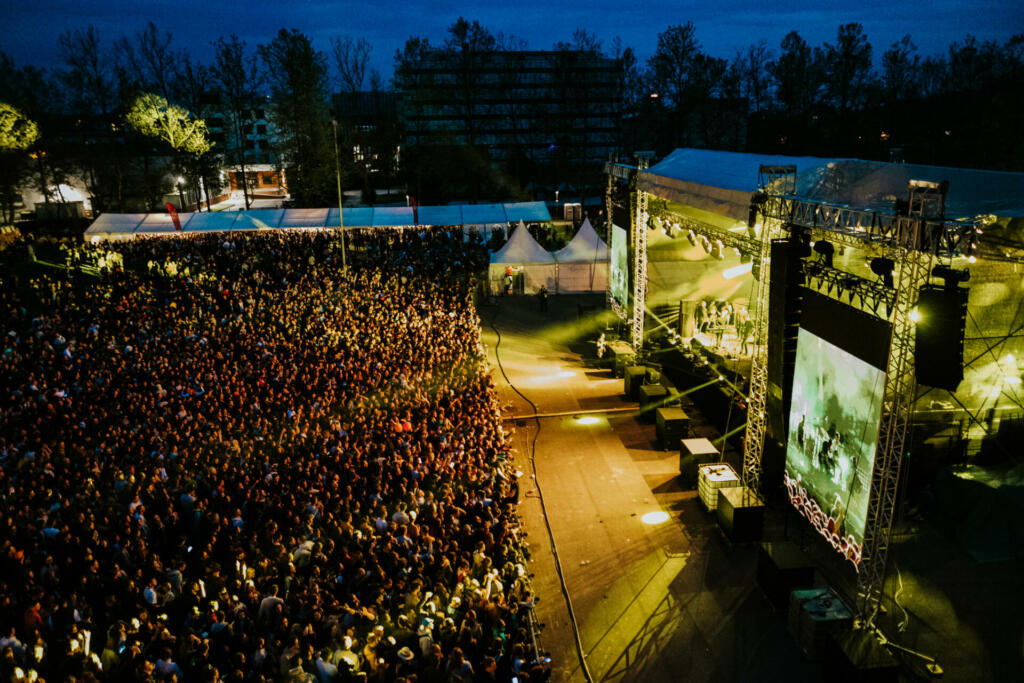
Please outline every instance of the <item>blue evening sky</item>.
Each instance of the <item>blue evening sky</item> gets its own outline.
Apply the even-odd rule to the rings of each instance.
[[[706,53],[730,59],[739,50],[763,37],[776,52],[783,36],[795,27],[812,46],[834,41],[838,25],[849,22],[861,22],[874,49],[875,65],[886,48],[909,32],[922,56],[946,51],[950,43],[971,33],[979,39],[1003,42],[1016,33],[1024,33],[1024,4],[1019,0],[871,0],[832,2],[820,0],[786,0],[778,3],[755,0],[713,0],[709,2],[666,0],[500,0],[478,3],[431,0],[332,2],[325,0],[248,0],[244,2],[181,0],[152,1],[76,0],[72,2],[14,0],[3,12],[6,26],[0,37],[0,48],[19,64],[54,65],[57,59],[57,36],[66,29],[94,25],[108,43],[120,35],[134,33],[150,20],[173,34],[175,47],[184,48],[201,62],[211,59],[210,41],[233,32],[253,46],[269,40],[280,27],[295,28],[310,36],[318,48],[328,51],[330,37],[341,35],[366,38],[373,46],[371,63],[387,80],[391,75],[393,54],[410,35],[426,36],[434,43],[443,42],[446,28],[460,16],[478,20],[494,33],[502,32],[526,40],[530,49],[548,49],[558,40],[568,40],[577,26],[586,28],[608,44],[617,35],[644,60],[652,54],[660,31],[669,25],[692,21]]]

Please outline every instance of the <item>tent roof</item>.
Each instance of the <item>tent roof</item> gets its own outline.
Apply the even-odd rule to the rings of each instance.
[[[135,230],[135,234],[149,234],[175,232],[176,230],[170,214],[164,213],[152,213],[147,215]],[[191,219],[194,214],[189,213],[179,214],[179,220],[184,231],[185,226]]]
[[[554,263],[555,259],[552,254],[541,247],[529,232],[524,223],[520,221],[517,227],[505,245],[490,255],[490,263]]]
[[[234,229],[233,225],[242,214],[242,212],[232,211],[225,211],[221,212],[201,212],[193,213],[189,221],[183,227],[186,232],[228,231]]]
[[[504,206],[500,204],[476,204],[474,205],[461,205],[463,225],[471,225],[509,223]]]
[[[551,221],[551,217],[546,205],[543,201],[529,202],[505,203],[504,208],[508,222],[520,221],[541,222]]]
[[[90,226],[85,233],[86,235],[107,234],[127,234],[134,233],[136,229],[145,218],[147,214],[136,213],[132,214],[125,214],[103,213]]]
[[[752,154],[683,148],[676,150],[640,176],[642,188],[664,198],[741,220],[746,220],[751,193],[757,191],[759,165],[797,165],[797,197],[879,211],[891,212],[895,199],[906,197],[908,180],[950,181],[946,215],[952,219],[973,218],[987,213],[1005,217],[1024,216],[1024,173],[1018,173],[845,159]]]
[[[325,226],[328,214],[328,209],[291,209],[285,210],[281,221],[278,226],[280,228],[322,228]]]
[[[283,217],[284,213],[284,209],[255,209],[243,212],[239,212],[239,216],[232,226],[232,230],[245,230],[274,229],[278,227]]]
[[[423,206],[418,208],[418,221],[420,225],[462,225],[462,212],[460,206]]]
[[[337,227],[339,223],[338,209],[262,209],[243,211],[180,213],[183,231],[191,232],[293,228],[291,229]],[[462,225],[505,224],[516,220],[547,221],[552,220],[543,201],[522,203],[438,206],[423,206],[418,209],[419,225]],[[107,235],[153,234],[175,231],[167,213],[139,214],[122,214],[104,213],[94,221],[86,232],[86,236]],[[413,208],[400,206],[396,207],[358,207],[344,209],[344,226],[353,228],[400,226],[414,226]]]
[[[554,253],[555,258],[559,263],[604,261],[608,259],[608,247],[591,225],[589,219],[585,219],[578,231],[566,246]]]
[[[377,207],[372,209],[373,215],[373,226],[378,227],[385,226],[415,225],[413,209],[410,207]]]

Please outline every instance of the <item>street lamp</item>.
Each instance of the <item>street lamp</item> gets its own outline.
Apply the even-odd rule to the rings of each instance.
[[[338,149],[337,132],[337,119],[332,119],[336,165],[336,171],[339,211],[339,227],[341,238],[343,272],[347,272],[346,252],[345,241],[343,215],[343,198],[341,185],[340,166],[340,158]]]
[[[183,213],[185,210],[185,205],[183,192],[184,178],[180,176],[177,179],[177,186],[179,194],[180,209]]]

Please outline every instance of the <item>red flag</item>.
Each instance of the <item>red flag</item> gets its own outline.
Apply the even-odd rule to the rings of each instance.
[[[414,223],[416,225],[418,225],[418,203],[415,197],[410,196],[410,201],[413,209]]]
[[[169,202],[165,202],[165,206],[171,217],[173,223],[175,227],[176,231],[181,231],[182,228],[178,214],[173,204]]]

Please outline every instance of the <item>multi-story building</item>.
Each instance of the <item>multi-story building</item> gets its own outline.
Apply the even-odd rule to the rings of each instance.
[[[396,108],[396,95],[392,92],[380,91],[341,92],[333,96],[333,111],[339,126],[339,144],[351,150],[351,160],[359,174],[372,179],[389,180],[396,175],[402,141]]]
[[[621,103],[617,61],[593,52],[567,50],[545,51],[505,51],[470,53],[437,49],[424,52],[420,58],[396,70],[396,86],[407,145],[439,146],[462,145],[486,149],[492,160],[501,161],[519,153],[534,162],[562,160],[572,163],[602,163],[616,146]]]
[[[224,114],[214,109],[214,113],[206,119],[211,140],[223,154],[225,174],[231,191],[242,190],[242,174],[238,161],[238,150],[244,154],[245,172],[250,192],[254,194],[285,194],[287,185],[272,146],[274,131],[268,116],[269,98],[265,101],[255,103],[252,109],[242,113],[243,127],[241,138],[235,134],[231,123]]]

